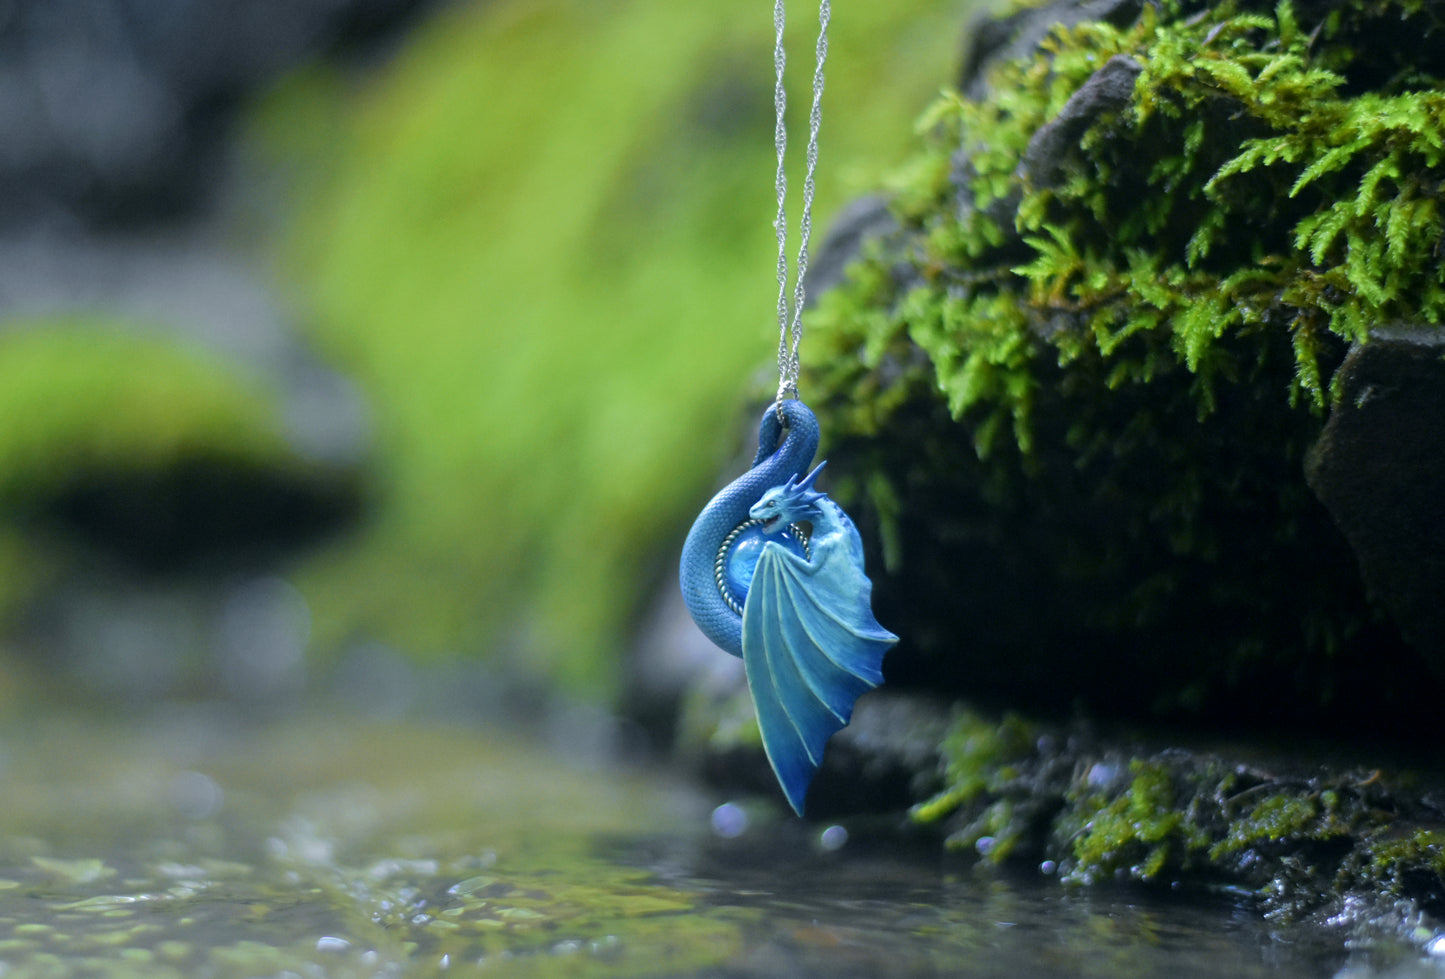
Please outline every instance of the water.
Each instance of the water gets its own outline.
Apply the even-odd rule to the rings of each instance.
[[[1014,877],[941,856],[935,844],[902,842],[891,824],[827,826],[797,822],[764,802],[714,799],[659,772],[617,771],[474,727],[313,715],[258,725],[223,708],[187,708],[138,719],[52,714],[10,719],[0,745],[0,977],[374,976],[378,975],[804,977],[1020,976],[1333,977],[1445,975],[1404,944],[1323,929],[1278,929],[1238,905],[1130,891],[1068,889],[1043,876]]]

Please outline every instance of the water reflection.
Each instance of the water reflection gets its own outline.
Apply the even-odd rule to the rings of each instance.
[[[891,838],[856,833],[836,852],[809,841],[809,828],[778,823],[763,836],[708,840],[695,849],[679,853],[677,839],[615,840],[606,851],[612,859],[647,867],[675,887],[700,891],[711,914],[749,910],[759,912],[744,925],[745,950],[724,974],[742,976],[794,976],[1131,977],[1327,977],[1347,967],[1350,979],[1379,975],[1364,956],[1354,965],[1335,936],[1281,938],[1249,911],[1227,901],[1169,900],[1148,892],[1067,889],[1045,879],[979,872],[971,866],[940,863],[931,845],[900,851]],[[1393,968],[1393,954],[1382,947],[1370,953]]]

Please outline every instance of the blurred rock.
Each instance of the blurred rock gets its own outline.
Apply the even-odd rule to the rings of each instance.
[[[886,199],[880,196],[868,196],[849,203],[830,223],[827,235],[807,271],[807,300],[811,306],[822,293],[844,282],[848,265],[857,260],[865,242],[886,238],[897,234],[900,229]]]
[[[132,328],[200,344],[246,372],[267,378],[280,403],[291,445],[303,457],[342,468],[359,466],[370,440],[370,419],[362,397],[349,380],[324,366],[287,322],[284,310],[261,273],[230,248],[224,236],[206,224],[195,224],[138,234],[67,235],[38,231],[0,237],[0,332],[17,324],[74,316],[131,324]]]
[[[367,49],[428,4],[430,0],[15,0],[0,5],[0,228],[35,226],[119,226],[184,214],[206,199],[223,164],[223,140],[234,112],[244,96],[302,58],[322,52]]]

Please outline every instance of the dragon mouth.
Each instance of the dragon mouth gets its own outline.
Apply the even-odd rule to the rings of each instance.
[[[778,531],[784,522],[781,514],[762,521],[761,528],[763,533],[771,535]]]

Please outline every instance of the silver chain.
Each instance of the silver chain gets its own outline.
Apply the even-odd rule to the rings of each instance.
[[[786,207],[787,182],[784,163],[787,143],[785,121],[786,95],[783,81],[786,57],[784,48],[785,0],[775,0],[774,12],[775,40],[775,124],[777,213],[775,226],[779,253],[777,268],[779,291],[777,307],[780,336],[778,359],[780,381],[776,399],[781,420],[781,404],[786,398],[796,397],[800,363],[799,358],[807,265],[821,114],[821,101],[824,85],[824,65],[827,53],[827,30],[831,13],[831,0],[820,0],[820,29],[816,47],[816,64],[813,80],[813,97],[810,119],[797,267],[791,307],[789,303]]]

